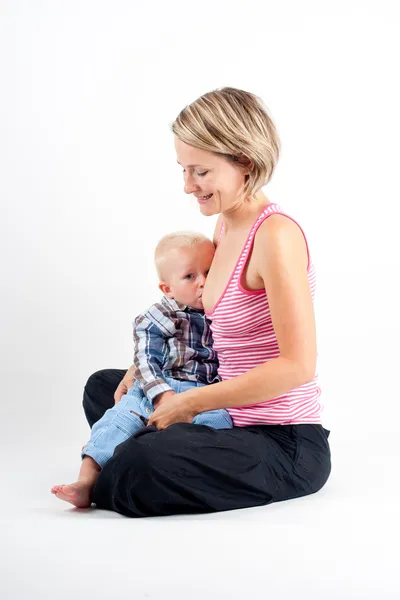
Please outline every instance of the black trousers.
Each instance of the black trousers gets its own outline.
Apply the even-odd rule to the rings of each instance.
[[[92,500],[100,508],[113,510],[129,517],[138,517],[211,512],[257,506],[314,493],[321,489],[329,477],[331,468],[328,438],[329,432],[320,425],[265,425],[233,428],[229,430],[217,430],[199,425],[177,423],[160,432],[153,427],[145,428],[117,447],[113,456],[101,471],[94,489]],[[104,370],[91,375],[85,387],[83,405],[90,427],[114,404],[113,393],[124,375],[125,370]]]

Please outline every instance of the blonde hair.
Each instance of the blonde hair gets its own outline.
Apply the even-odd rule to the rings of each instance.
[[[154,257],[156,269],[160,280],[163,279],[163,269],[167,260],[168,252],[173,249],[180,249],[186,247],[191,247],[206,242],[213,243],[209,238],[201,233],[188,231],[178,231],[166,235],[162,237],[155,248]]]
[[[221,155],[229,161],[238,163],[244,166],[249,166],[252,162],[252,168],[244,184],[242,198],[253,197],[261,187],[269,182],[279,158],[280,150],[280,140],[274,124],[261,99],[255,95],[239,89],[229,87],[225,87],[210,92],[203,95],[182,110],[172,125],[172,131],[180,140],[194,147]]]

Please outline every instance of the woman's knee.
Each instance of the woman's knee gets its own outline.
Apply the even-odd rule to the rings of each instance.
[[[317,473],[315,478],[313,482],[312,489],[313,493],[317,492],[324,487],[330,476],[331,470],[331,462],[330,455],[324,455],[317,463],[316,473]]]
[[[90,426],[91,426],[102,417],[106,410],[114,406],[114,392],[123,376],[124,371],[105,369],[93,373],[89,378],[84,388],[83,399],[83,406],[86,417]]]
[[[106,378],[105,374],[110,370],[105,369],[94,372],[88,379],[84,388],[85,394],[92,397],[97,395],[96,392],[103,387],[104,382]]]

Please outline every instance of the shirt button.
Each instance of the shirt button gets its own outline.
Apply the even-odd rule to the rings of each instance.
[[[151,413],[151,409],[150,408],[146,408],[145,411],[148,415],[149,414]]]

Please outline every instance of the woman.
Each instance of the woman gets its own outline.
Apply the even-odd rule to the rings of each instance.
[[[313,304],[315,275],[304,234],[299,225],[266,197],[261,189],[270,179],[279,156],[279,139],[274,126],[262,102],[252,94],[231,87],[205,94],[182,111],[172,126],[178,162],[183,167],[185,192],[196,197],[201,213],[208,216],[219,214],[214,239],[217,249],[203,293],[203,306],[212,323],[214,346],[219,355],[221,382],[185,392],[157,405],[147,428],[120,445],[99,476],[92,498],[97,505],[132,517],[219,511],[260,505],[314,493],[324,485],[330,474],[330,454],[326,431],[320,423],[320,392],[316,376],[316,339]],[[113,370],[101,371],[91,376],[85,389],[84,405],[89,424],[95,422],[133,383],[132,368],[126,372]],[[196,413],[227,407],[235,425],[231,430],[218,430],[190,424]]]

